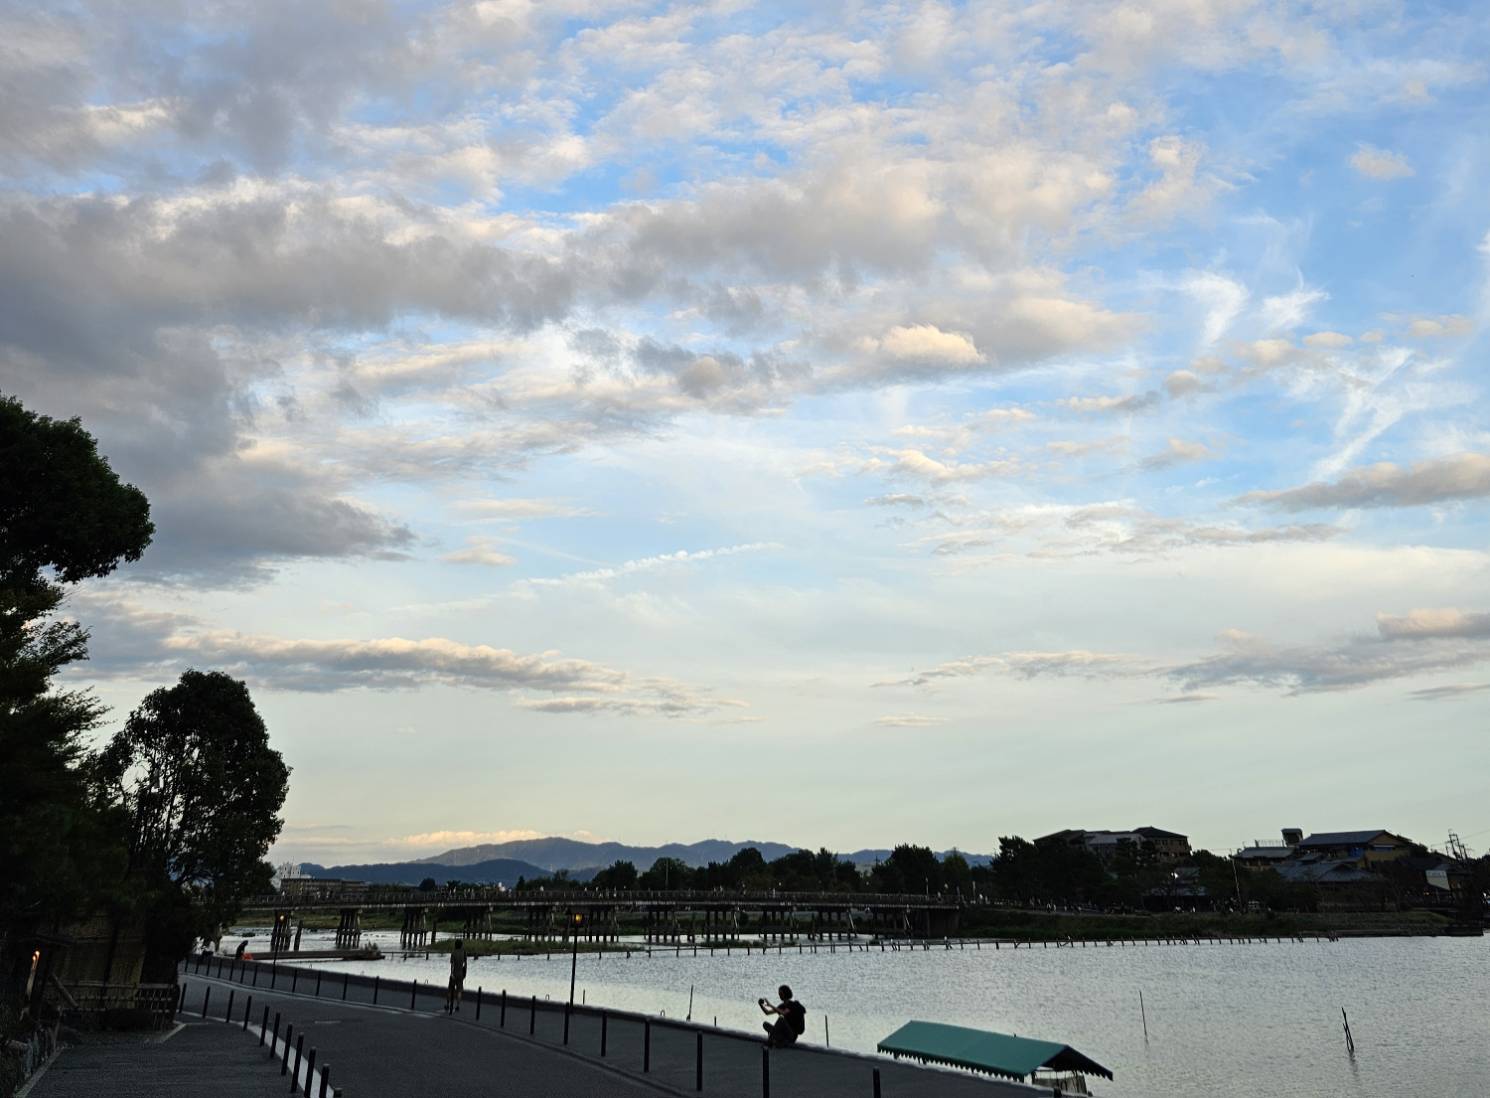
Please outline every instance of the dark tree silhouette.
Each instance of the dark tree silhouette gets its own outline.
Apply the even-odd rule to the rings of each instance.
[[[0,396],[0,882],[0,941],[12,945],[38,925],[71,917],[94,902],[122,872],[122,851],[110,822],[91,802],[82,736],[99,721],[103,708],[87,693],[53,690],[54,677],[69,664],[87,657],[87,633],[75,622],[49,620],[64,599],[66,584],[110,573],[121,560],[138,560],[153,534],[147,501],[138,490],[121,482],[78,421],[59,421],[30,412],[14,399]]]
[[[270,746],[267,731],[244,683],[220,672],[186,671],[176,686],[151,692],[101,754],[99,766],[105,784],[129,818],[128,838],[131,868],[149,895],[152,927],[158,931],[152,952],[173,965],[196,937],[213,936],[236,915],[243,898],[266,887],[273,870],[264,859],[283,822],[278,814],[287,792],[289,770],[279,753]]]

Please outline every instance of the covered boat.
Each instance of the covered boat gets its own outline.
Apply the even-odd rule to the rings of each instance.
[[[1037,1082],[1042,1085],[1061,1084],[1067,1093],[1087,1093],[1081,1077],[1089,1075],[1113,1079],[1112,1072],[1066,1044],[959,1026],[921,1021],[910,1021],[879,1042],[877,1049],[898,1059],[903,1056],[922,1062],[957,1067],[1021,1081]],[[1066,1078],[1050,1078],[1047,1073]]]

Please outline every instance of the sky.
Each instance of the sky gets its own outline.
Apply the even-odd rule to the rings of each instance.
[[[1438,845],[1450,829],[1490,847],[1490,338],[1490,26],[1479,3],[1227,0],[1034,3],[273,2],[0,3],[0,389],[48,415],[81,417],[115,468],[149,495],[158,534],[142,561],[74,589],[66,611],[91,629],[91,660],[72,675],[112,708],[108,733],[145,694],[194,666],[244,677],[293,773],[277,857],[333,863],[424,857],[477,841],[554,834],[642,843],[748,837],[846,850],[906,841],[988,852],[1002,835],[1157,824],[1218,851],[1302,829],[1389,828]]]

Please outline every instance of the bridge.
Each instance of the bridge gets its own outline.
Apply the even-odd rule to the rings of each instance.
[[[496,887],[465,887],[429,891],[292,877],[280,893],[257,897],[245,904],[242,913],[271,919],[271,952],[297,952],[304,914],[339,914],[335,945],[340,949],[359,948],[364,912],[402,912],[401,945],[405,948],[426,947],[435,941],[443,923],[449,935],[472,939],[495,938],[498,926],[520,921],[526,940],[570,944],[571,937],[595,944],[619,940],[623,915],[631,923],[640,923],[646,943],[728,943],[746,935],[763,941],[797,939],[820,940],[866,934],[932,938],[950,935],[958,929],[962,904],[958,898],[917,894],[817,892],[681,891],[513,891]]]

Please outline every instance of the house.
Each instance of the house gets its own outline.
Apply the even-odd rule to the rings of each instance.
[[[1264,845],[1261,840],[1254,840],[1252,847],[1243,847],[1233,857],[1242,867],[1257,870],[1269,868],[1275,868],[1277,864],[1296,855],[1298,846],[1302,839],[1302,830],[1295,828],[1284,828],[1281,832],[1283,841],[1281,845]]]
[[[1409,840],[1381,828],[1355,831],[1315,833],[1302,840],[1297,847],[1299,855],[1316,855],[1327,859],[1357,863],[1362,866],[1369,867],[1396,860],[1414,852],[1414,844]]]
[[[1147,853],[1160,862],[1167,863],[1183,860],[1191,855],[1187,836],[1150,826],[1123,831],[1103,830],[1065,829],[1035,839],[1037,845],[1056,843],[1085,849],[1107,862],[1126,852]]]

